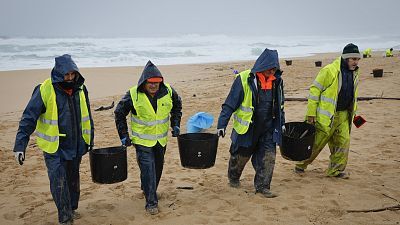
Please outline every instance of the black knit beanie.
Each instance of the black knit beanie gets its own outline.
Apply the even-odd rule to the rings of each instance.
[[[342,57],[343,59],[354,58],[361,58],[361,55],[359,51],[358,46],[355,45],[351,43],[348,43],[344,48],[342,53]]]

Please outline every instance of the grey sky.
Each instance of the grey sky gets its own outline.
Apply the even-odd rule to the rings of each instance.
[[[131,37],[164,36],[188,34],[265,35],[342,35],[400,34],[400,0],[335,0],[248,0],[244,1],[230,0],[161,0],[157,1],[141,0],[10,0],[0,0],[0,36],[59,37],[91,36],[96,37]]]

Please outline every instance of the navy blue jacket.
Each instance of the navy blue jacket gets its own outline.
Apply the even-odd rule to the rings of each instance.
[[[284,105],[283,82],[281,75],[282,73],[279,69],[279,65],[278,54],[276,50],[265,49],[256,61],[251,71],[248,79],[248,83],[252,92],[252,104],[256,110],[257,102],[256,98],[258,90],[256,86],[257,80],[255,73],[274,68],[278,69],[275,74],[276,80],[273,81],[273,105],[272,114],[274,128],[273,135],[273,141],[279,145],[281,145],[282,139],[282,127],[285,121],[284,109],[280,107]],[[231,116],[240,106],[244,98],[244,93],[242,85],[241,78],[238,76],[235,80],[227,97],[222,107],[217,126],[218,129],[225,129],[227,126]],[[244,134],[240,135],[233,129],[231,137],[232,143],[243,147],[250,147],[252,144],[254,129],[254,123],[250,123],[248,131]],[[255,121],[254,114],[253,115],[252,121]]]
[[[66,137],[60,137],[58,150],[55,154],[59,154],[62,159],[69,160],[84,155],[87,151],[88,147],[82,136],[80,102],[79,91],[83,89],[87,102],[92,130],[91,143],[93,146],[94,129],[89,100],[88,92],[84,84],[84,79],[80,73],[78,68],[69,55],[63,55],[55,59],[55,66],[51,73],[51,79],[55,90],[58,113],[58,124],[60,133],[66,134]],[[37,85],[34,90],[31,98],[23,113],[19,126],[15,141],[14,152],[21,151],[25,152],[30,136],[34,131],[36,127],[36,123],[40,115],[46,111],[46,109],[40,94],[40,85]],[[71,97],[60,87],[59,83],[64,81],[64,74],[74,70],[79,74],[76,79],[76,84]]]
[[[126,93],[118,104],[114,112],[116,125],[119,135],[120,139],[129,138],[128,128],[127,124],[126,117],[130,112],[136,115],[136,111],[133,105],[131,96],[130,91]],[[152,105],[155,112],[157,111],[157,100],[163,97],[168,94],[168,90],[163,81],[161,83],[158,91],[154,97],[151,96],[145,92],[144,87],[146,80],[152,77],[159,77],[163,78],[161,73],[155,65],[149,60],[146,65],[138,82],[138,87],[137,91],[140,92],[146,93],[149,100]],[[171,86],[172,92],[172,100],[173,106],[170,113],[170,126],[172,127],[176,126],[180,127],[180,125],[182,114],[182,102],[180,97],[175,90]]]
[[[336,110],[338,111],[342,111],[347,110],[349,109],[353,102],[354,94],[354,88],[353,71],[348,70],[348,64],[346,60],[342,58],[341,61],[341,69],[342,83],[341,88],[339,92]]]

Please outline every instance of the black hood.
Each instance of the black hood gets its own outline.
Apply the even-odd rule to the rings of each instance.
[[[146,82],[147,79],[154,77],[158,77],[163,78],[163,77],[161,73],[155,65],[149,60],[146,65],[138,82],[138,87],[139,87]]]
[[[55,58],[55,65],[51,72],[51,77],[52,83],[59,83],[64,81],[64,75],[68,73],[68,72],[75,71],[78,75],[75,79],[76,85],[80,86],[83,84],[85,79],[83,77],[80,73],[78,68],[74,61],[72,59],[70,55],[66,54],[63,55]]]

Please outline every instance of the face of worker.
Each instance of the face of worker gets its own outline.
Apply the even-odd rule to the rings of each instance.
[[[77,76],[75,71],[71,71],[67,73],[64,75],[64,81],[67,82],[72,82],[74,81],[76,76]]]
[[[146,82],[146,84],[144,85],[146,92],[150,94],[152,96],[154,96],[159,89],[160,83],[158,82]]]
[[[347,59],[348,69],[352,71],[355,70],[358,65],[360,58],[349,58]]]
[[[260,72],[261,73],[266,77],[268,77],[275,74],[276,70],[276,68],[273,68]]]

